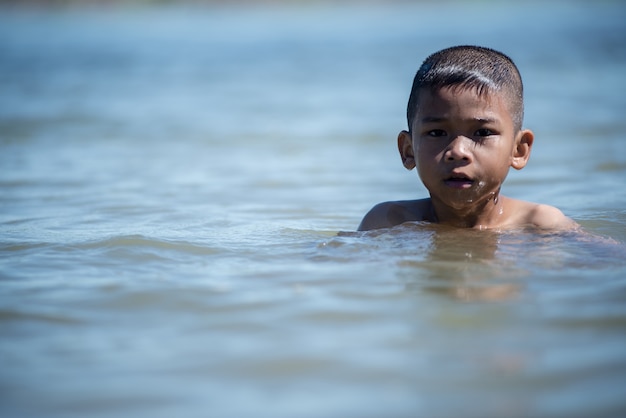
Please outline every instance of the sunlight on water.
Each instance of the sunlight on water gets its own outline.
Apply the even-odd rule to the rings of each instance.
[[[23,417],[131,416],[136,417],[321,417],[348,416],[371,417],[547,417],[620,416],[626,414],[626,268],[625,155],[623,151],[626,57],[624,8],[620,2],[585,3],[437,2],[332,5],[311,3],[304,6],[138,5],[43,9],[2,6],[0,19],[0,416]],[[354,232],[364,213],[377,202],[426,196],[416,174],[405,171],[396,152],[396,135],[405,126],[404,111],[413,74],[426,55],[448,45],[473,43],[493,47],[511,55],[523,73],[526,96],[526,126],[536,131],[536,142],[529,166],[508,176],[503,192],[510,197],[556,205],[584,226],[585,234],[471,231],[417,223],[366,233]]]

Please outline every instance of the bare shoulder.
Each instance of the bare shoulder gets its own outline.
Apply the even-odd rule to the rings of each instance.
[[[430,199],[424,199],[420,200],[412,200],[383,202],[376,205],[365,215],[358,228],[359,231],[373,230],[374,229],[388,228],[405,223],[403,222],[430,220],[427,215],[430,213]]]
[[[534,228],[549,230],[562,231],[573,230],[579,228],[579,226],[575,221],[563,214],[563,212],[557,208],[553,206],[528,202],[516,201],[517,205],[524,206],[520,212],[525,214],[523,221],[523,224],[530,226]]]
[[[531,217],[530,221],[535,226],[542,229],[565,230],[570,230],[578,228],[578,224],[570,218],[566,216],[557,208],[549,205],[541,204],[536,204],[530,213]]]

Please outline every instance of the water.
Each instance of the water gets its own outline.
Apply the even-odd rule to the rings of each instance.
[[[2,416],[273,417],[390,416],[551,417],[621,416],[626,412],[626,199],[623,142],[626,81],[625,7],[619,2],[506,4],[479,3],[269,6],[183,6],[0,10],[0,412]],[[538,136],[529,167],[510,174],[503,191],[508,196],[556,205],[585,228],[585,236],[457,230],[417,224],[363,234],[353,232],[365,212],[376,202],[425,196],[416,175],[403,170],[395,147],[413,74],[423,58],[438,49],[463,42],[490,46],[510,54],[520,66],[526,86],[526,124]]]

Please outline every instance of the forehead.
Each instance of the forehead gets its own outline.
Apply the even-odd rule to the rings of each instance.
[[[510,120],[511,116],[507,105],[508,101],[505,95],[501,92],[488,89],[480,89],[469,87],[453,85],[435,89],[421,89],[417,104],[416,115],[418,120],[424,117],[434,117],[453,116],[450,114],[472,117],[476,117],[487,114],[492,118],[503,119]]]

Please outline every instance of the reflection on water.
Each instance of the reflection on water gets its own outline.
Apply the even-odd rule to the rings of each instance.
[[[432,236],[426,260],[422,262],[419,277],[419,285],[413,281],[408,287],[416,287],[437,293],[445,294],[463,300],[502,300],[516,296],[519,290],[519,284],[511,281],[519,276],[521,272],[514,262],[513,258],[500,257],[496,258],[496,253],[500,246],[501,234],[489,231],[455,230],[446,230]],[[405,265],[415,268],[415,263],[406,260]],[[497,278],[506,279],[505,283],[500,282]]]
[[[622,416],[626,410],[625,368],[626,290],[626,196],[622,190],[626,159],[623,149],[626,57],[622,3],[388,2],[382,5],[214,6],[119,7],[87,9],[0,9],[0,389],[0,415],[9,417],[158,416],[378,417],[453,416],[497,417]],[[518,62],[526,83],[526,124],[538,134],[529,167],[509,175],[503,192],[512,197],[556,205],[584,226],[586,235],[460,230],[418,223],[364,233],[353,232],[365,212],[376,202],[426,196],[415,175],[402,169],[395,145],[414,71],[427,53],[458,43],[477,43],[505,51]]]
[[[590,274],[602,275],[602,271],[622,267],[625,249],[623,245],[612,239],[584,232],[562,233],[543,233],[539,231],[514,231],[500,232],[494,231],[460,230],[449,227],[416,222],[406,224],[390,229],[376,230],[363,233],[340,233],[339,237],[324,243],[320,248],[333,248],[335,257],[341,257],[339,250],[345,245],[350,252],[369,253],[376,259],[395,259],[399,275],[406,283],[408,289],[438,293],[462,300],[502,300],[516,297],[523,289],[524,282],[535,275],[572,274],[572,270],[579,268],[587,269]],[[347,236],[356,241],[345,241]]]

